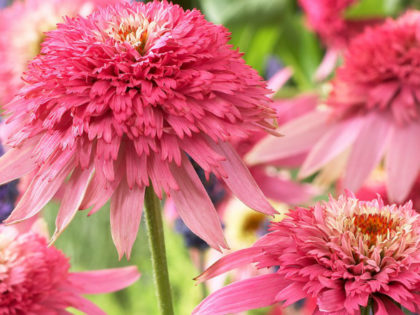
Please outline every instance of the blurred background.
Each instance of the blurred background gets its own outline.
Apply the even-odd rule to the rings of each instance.
[[[304,93],[312,93],[322,98],[328,92],[328,80],[315,80],[314,76],[326,53],[329,44],[309,27],[305,13],[296,0],[188,0],[184,1],[172,1],[188,9],[196,8],[202,11],[208,20],[226,26],[232,33],[231,43],[242,52],[247,63],[258,71],[267,80],[278,71],[287,66],[293,70],[292,77],[275,97],[279,99],[287,99]],[[144,224],[140,228],[130,261],[119,260],[111,238],[109,226],[109,205],[86,219],[86,212],[79,213],[55,244],[70,258],[74,271],[115,267],[133,264],[138,266],[142,274],[141,280],[129,288],[114,294],[93,296],[92,300],[109,314],[158,314]],[[167,247],[168,261],[176,314],[189,314],[192,310],[213,287],[194,284],[193,278],[199,274],[201,269],[217,255],[208,251],[205,246],[192,236],[184,226],[172,216],[169,208],[167,215],[165,235]],[[228,204],[235,211],[224,217],[228,243],[237,244],[235,249],[249,246],[266,228],[265,218],[254,214],[249,214],[243,206],[236,204]],[[351,20],[396,16],[408,8],[420,8],[420,0],[357,0],[343,12],[345,18]],[[252,311],[248,314],[294,314],[302,311],[302,302],[283,311],[273,308]],[[54,222],[58,207],[53,201],[45,210],[44,214],[50,226],[50,231],[54,231]],[[214,183],[210,183],[210,189],[216,190],[213,201],[219,203],[224,193],[214,189]],[[283,212],[294,204],[275,204]],[[307,201],[325,198],[325,194],[315,194]],[[229,281],[229,277],[220,280],[211,286],[221,285]],[[12,1],[0,0],[1,8],[10,5]],[[292,179],[295,173],[292,167],[287,172]]]

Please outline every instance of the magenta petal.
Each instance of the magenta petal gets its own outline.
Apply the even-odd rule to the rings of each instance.
[[[329,130],[331,124],[328,124],[329,112],[325,111],[315,110],[307,114],[291,121],[281,127],[278,131],[284,135],[283,137],[276,137],[269,135],[259,142],[245,157],[246,162],[251,165],[269,162],[308,151],[320,138],[323,134]]]
[[[117,249],[120,260],[125,253],[128,260],[130,258],[131,250],[137,235],[138,230],[142,215],[144,198],[145,188],[137,185],[130,189],[125,179],[123,179],[111,198],[110,215],[110,219],[112,238]]]
[[[390,200],[394,202],[403,202],[407,197],[413,184],[417,177],[420,169],[420,125],[417,123],[412,123],[404,127],[396,126],[394,128],[390,138],[390,143],[386,158],[387,178],[387,187]]]
[[[228,248],[223,233],[219,217],[209,197],[187,157],[183,155],[181,164],[181,168],[171,163],[170,169],[179,186],[179,190],[171,190],[171,196],[175,203],[177,212],[188,227],[197,235],[205,241],[212,247],[218,250],[221,248]]]
[[[84,294],[95,294],[108,293],[120,290],[129,286],[138,280],[140,276],[139,272],[135,266],[129,266],[129,267],[110,269],[71,273],[69,274],[68,279],[73,285],[74,291],[77,287],[77,293]]]
[[[276,300],[279,301],[285,301],[283,305],[285,307],[290,305],[306,297],[308,295],[301,289],[304,285],[304,283],[296,282],[291,282],[276,295]]]
[[[278,293],[285,285],[285,281],[282,276],[275,273],[273,274],[268,274],[236,282],[225,287],[213,293],[204,300],[194,309],[192,314],[203,315],[213,315],[233,313],[268,306],[277,302],[275,298]]]
[[[36,214],[49,202],[59,189],[65,179],[72,170],[74,166],[74,160],[71,152],[67,152],[59,156],[50,164],[48,163],[42,167],[34,177],[31,183],[10,216],[6,219],[5,223],[15,223],[28,218]]]
[[[346,171],[343,182],[343,187],[352,191],[357,191],[381,159],[387,143],[391,129],[390,126],[391,122],[387,116],[375,113],[371,113],[366,119],[364,126],[360,132],[353,145],[349,158]]]
[[[339,123],[330,129],[314,146],[308,155],[299,173],[299,178],[304,178],[319,170],[324,165],[341,153],[354,142],[362,127],[364,120],[357,116],[356,118],[348,119]]]
[[[255,257],[262,253],[262,247],[252,247],[240,250],[239,250],[232,253],[223,257],[213,264],[205,271],[194,279],[200,282],[213,278],[221,274],[231,270],[251,263],[254,261]]]
[[[395,305],[392,301],[385,297],[381,298],[376,296],[373,296],[374,302],[374,314],[377,315],[403,315],[404,313],[400,308]]]
[[[93,303],[90,301],[82,297],[76,296],[74,298],[69,301],[74,308],[83,312],[88,315],[107,315],[106,313]]]
[[[229,143],[223,142],[215,143],[211,140],[209,140],[210,146],[218,153],[226,158],[226,160],[219,163],[228,177],[223,178],[224,181],[233,193],[236,196],[245,204],[251,208],[269,215],[277,214],[277,212],[270,204],[257,184],[246,166],[234,149]]]
[[[93,172],[93,168],[82,170],[80,168],[76,168],[73,173],[69,182],[65,184],[65,190],[64,195],[62,199],[61,204],[56,220],[56,229],[52,238],[51,242],[54,242],[55,240],[67,226],[71,221],[78,210],[83,199],[90,179]]]

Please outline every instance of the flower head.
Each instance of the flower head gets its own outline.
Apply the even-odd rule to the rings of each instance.
[[[387,185],[389,199],[394,202],[403,202],[407,197],[420,169],[420,161],[416,158],[420,152],[420,125],[418,101],[420,94],[418,57],[420,53],[419,45],[420,15],[419,11],[410,11],[396,20],[389,19],[384,24],[370,28],[352,40],[349,46],[344,63],[337,71],[337,75],[333,82],[333,89],[327,101],[327,107],[320,108],[305,116],[295,120],[284,126],[284,130],[280,130],[286,137],[276,140],[268,138],[252,153],[257,163],[266,162],[300,152],[309,152],[300,172],[300,177],[306,177],[333,161],[338,168],[335,173],[343,176],[343,188],[357,191],[384,157],[386,161]]]
[[[65,314],[68,307],[76,308],[88,314],[105,314],[99,308],[88,300],[82,297],[82,294],[93,294],[113,292],[129,286],[138,279],[139,275],[135,267],[131,267],[75,273],[69,272],[70,265],[67,257],[54,247],[48,246],[46,238],[34,231],[21,233],[14,227],[0,226],[0,313],[5,315],[20,314]]]
[[[10,6],[0,11],[0,52],[0,105],[10,101],[17,91],[24,83],[21,79],[22,73],[26,70],[28,62],[40,52],[42,43],[45,37],[45,32],[55,29],[57,23],[62,22],[62,16],[74,16],[79,15],[86,16],[92,12],[95,7],[119,2],[116,0],[26,0],[22,1],[16,1]]]
[[[196,314],[219,314],[240,311],[284,301],[284,305],[289,305],[305,297],[316,297],[319,313],[359,314],[359,309],[372,303],[376,314],[404,314],[394,303],[398,303],[413,312],[418,312],[420,308],[418,289],[420,284],[420,217],[409,202],[402,206],[384,205],[381,199],[365,202],[359,201],[350,193],[336,200],[330,197],[330,201],[319,203],[310,209],[298,208],[289,212],[289,217],[280,222],[272,224],[270,233],[255,243],[253,247],[236,252],[221,259],[200,276],[201,280],[209,278],[233,268],[254,262],[260,268],[280,266],[276,273],[257,277],[238,282],[224,288],[210,296],[197,307]],[[263,297],[257,300],[256,295]]]
[[[243,137],[262,128],[272,128],[273,110],[270,106],[267,89],[257,73],[244,63],[240,53],[227,44],[229,34],[226,29],[206,21],[198,10],[185,11],[180,7],[166,2],[155,1],[147,3],[123,3],[97,11],[87,18],[68,19],[54,31],[48,33],[43,45],[42,54],[31,63],[25,77],[27,84],[7,107],[10,117],[5,128],[9,144],[13,147],[1,161],[0,182],[4,182],[34,170],[37,174],[7,222],[25,219],[39,211],[71,174],[57,219],[57,236],[69,222],[78,209],[93,207],[93,213],[111,198],[111,225],[113,238],[120,255],[129,254],[139,226],[145,187],[151,184],[160,198],[163,191],[172,196],[181,217],[191,230],[216,248],[227,247],[216,211],[190,162],[191,157],[207,174],[211,172],[223,180],[234,193],[252,208],[271,214],[275,212],[258,188],[244,164],[228,142],[231,137]],[[19,169],[2,166],[19,165]]]

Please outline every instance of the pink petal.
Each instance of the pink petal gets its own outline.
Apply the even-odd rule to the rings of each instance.
[[[202,274],[194,279],[200,282],[205,281],[215,277],[221,274],[245,265],[252,263],[257,256],[263,252],[263,247],[251,247],[245,249],[239,250],[232,253],[223,257],[213,264],[206,270]]]
[[[420,154],[420,125],[416,123],[412,123],[404,127],[395,126],[391,134],[389,147],[386,158],[387,180],[387,187],[390,200],[396,202],[403,202],[407,197],[413,184],[417,177],[420,169],[420,162],[419,158]]]
[[[275,93],[280,90],[283,85],[290,79],[293,73],[292,69],[288,67],[287,67],[280,70],[275,74],[270,79],[267,83],[267,88]]]
[[[245,160],[247,164],[252,165],[269,162],[308,151],[319,139],[323,134],[329,130],[330,126],[327,122],[329,118],[329,112],[326,111],[315,110],[307,114],[291,121],[284,125],[278,131],[285,135],[282,137],[276,137],[269,135],[262,140],[246,155]]]
[[[65,184],[65,192],[61,202],[61,204],[56,220],[56,229],[52,237],[51,242],[54,242],[61,233],[67,226],[71,221],[78,210],[83,199],[90,179],[93,172],[93,168],[82,170],[80,168],[76,168],[73,173],[69,182]]]
[[[67,151],[56,157],[55,160],[45,164],[34,177],[26,192],[24,194],[15,208],[12,213],[4,223],[15,223],[26,219],[36,214],[49,202],[56,193],[68,175],[72,170],[74,166],[73,152]]]
[[[108,315],[104,312],[100,308],[90,301],[84,298],[77,296],[76,298],[76,296],[70,300],[71,306],[78,310],[82,311],[83,312],[88,315]]]
[[[290,305],[306,297],[308,295],[301,288],[305,285],[304,284],[297,282],[291,282],[276,295],[276,300],[279,301],[285,301],[283,305],[285,307]]]
[[[229,143],[223,142],[216,143],[209,139],[210,146],[218,153],[226,158],[226,160],[219,163],[227,175],[227,177],[223,179],[232,192],[236,196],[245,204],[251,208],[266,214],[272,215],[278,213],[269,203],[242,160],[231,145]]]
[[[171,190],[171,196],[175,203],[177,212],[188,227],[197,235],[205,241],[212,247],[218,250],[220,247],[224,248],[228,248],[224,238],[220,220],[215,208],[200,181],[195,171],[185,155],[182,156],[181,168],[171,163],[170,169],[179,186],[179,190]]]
[[[346,171],[343,182],[343,187],[352,191],[357,191],[381,159],[387,143],[390,132],[391,123],[387,116],[374,113],[368,116],[364,125],[353,145],[349,158]]]
[[[337,49],[329,48],[326,53],[321,63],[315,73],[314,77],[316,81],[321,81],[325,80],[328,76],[332,74],[334,70],[337,65],[338,59],[340,53]]]
[[[290,204],[299,204],[307,202],[313,197],[319,194],[319,189],[309,184],[303,184],[291,181],[293,180],[284,179],[278,176],[271,176],[267,175],[263,168],[255,167],[251,169],[251,173],[255,179],[258,185],[267,197],[276,201],[283,202]]]
[[[4,155],[0,157],[0,185],[21,177],[33,171],[37,168],[36,159],[32,156],[32,152],[36,145],[37,141],[39,141],[39,136],[26,141],[21,147],[9,149]]]
[[[342,311],[344,308],[344,304],[346,296],[344,290],[339,288],[335,288],[337,289],[324,289],[318,296],[317,304],[318,304],[320,310],[324,312],[333,312]]]
[[[140,276],[139,272],[135,266],[129,266],[129,267],[110,269],[99,270],[83,272],[71,273],[69,274],[68,279],[73,285],[73,290],[77,290],[76,292],[80,294],[97,294],[114,292],[120,290],[129,286],[138,280]]]
[[[130,259],[131,250],[137,235],[143,209],[145,188],[135,185],[131,190],[128,186],[126,180],[122,180],[111,198],[110,215],[110,219],[112,238],[119,254],[119,259],[121,259],[125,253],[128,259]]]
[[[286,284],[282,276],[275,273],[273,274],[268,274],[248,279],[231,284],[213,293],[204,300],[194,309],[192,314],[203,315],[213,315],[233,313],[268,306],[277,302],[275,298],[278,293]]]
[[[404,313],[400,308],[395,305],[392,301],[385,297],[378,297],[374,295],[373,294],[374,304],[374,314],[377,315],[403,315]]]
[[[305,178],[320,169],[320,168],[342,152],[354,142],[362,127],[364,121],[359,117],[348,119],[339,123],[333,127],[316,143],[308,155],[299,173],[299,178]]]

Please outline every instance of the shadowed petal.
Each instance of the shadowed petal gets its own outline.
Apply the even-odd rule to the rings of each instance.
[[[120,184],[114,193],[111,199],[110,214],[110,219],[112,238],[119,254],[119,258],[120,260],[125,253],[129,260],[130,258],[131,250],[137,235],[143,209],[145,187],[140,187],[136,185],[131,189],[128,186],[126,180],[122,180]]]
[[[173,164],[170,166],[171,171],[179,186],[179,190],[171,190],[171,196],[175,203],[177,212],[188,227],[197,235],[205,241],[212,247],[218,250],[220,247],[224,248],[228,248],[223,233],[219,217],[207,193],[201,183],[195,171],[185,155],[182,156],[181,168]]]

